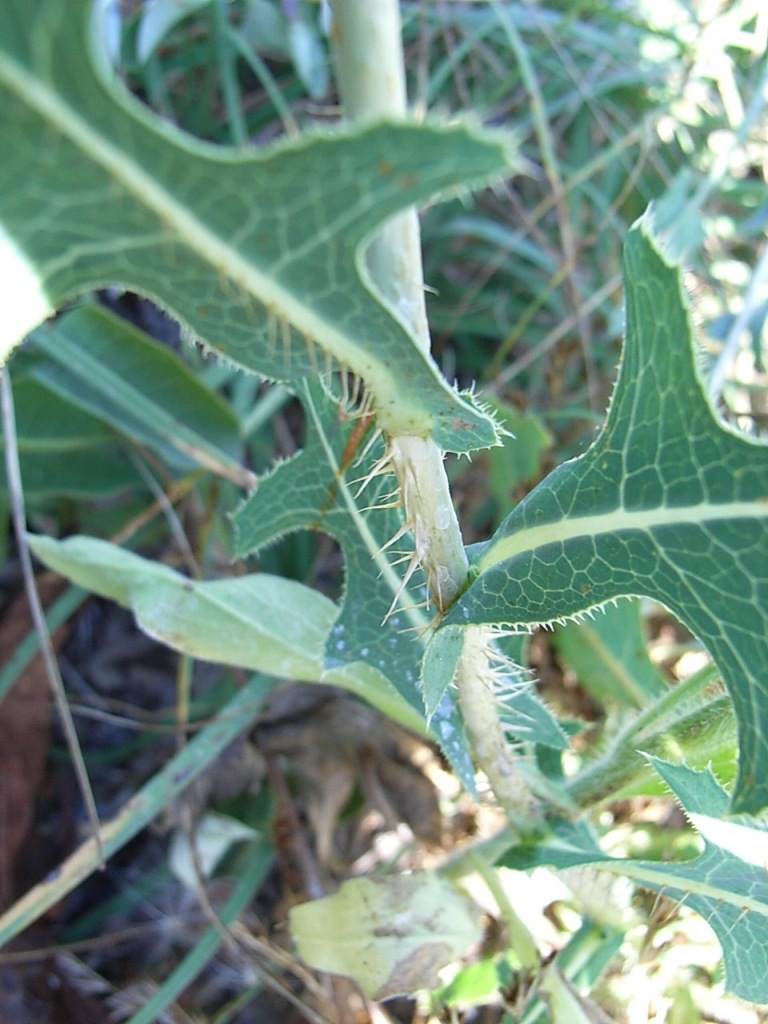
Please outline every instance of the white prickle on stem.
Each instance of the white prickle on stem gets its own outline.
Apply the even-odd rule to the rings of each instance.
[[[432,439],[402,436],[390,439],[389,450],[392,468],[397,478],[406,515],[406,521],[413,535],[416,555],[426,576],[431,599],[440,613],[446,610],[466,585],[468,564],[439,448]]]

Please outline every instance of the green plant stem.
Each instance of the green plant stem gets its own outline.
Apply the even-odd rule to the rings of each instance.
[[[669,756],[671,745],[703,756],[703,760],[711,760],[715,753],[710,743],[703,744],[704,737],[709,734],[721,749],[723,737],[735,750],[732,709],[729,697],[719,693],[709,702],[703,700],[703,692],[719,680],[718,668],[710,664],[673,688],[659,700],[638,715],[616,736],[607,752],[584,767],[567,784],[568,794],[579,807],[592,807],[615,797],[649,770],[640,753]]]
[[[540,957],[533,936],[516,911],[505,891],[498,872],[485,858],[476,854],[472,859],[475,869],[483,880],[495,901],[508,932],[510,944],[520,960],[522,967],[536,970],[540,962]]]
[[[347,118],[362,123],[385,119],[402,120],[407,116],[407,105],[399,4],[396,0],[333,0],[333,35],[338,83]],[[430,598],[440,614],[445,611],[468,584],[468,563],[440,449],[431,438],[396,436],[387,438],[392,465],[398,480],[407,522],[415,541],[415,555],[426,575]],[[524,834],[538,827],[537,806],[506,743],[490,681],[488,654],[489,633],[485,628],[468,629],[456,676],[461,708],[478,765],[486,774],[498,798]],[[425,302],[419,226],[416,211],[411,208],[392,220],[371,246],[366,258],[371,277],[396,315],[410,328],[415,343],[428,353],[430,341]]]
[[[542,823],[538,803],[532,793],[508,744],[498,716],[498,707],[494,692],[493,672],[490,666],[488,644],[491,637],[487,628],[474,626],[466,630],[466,637],[455,679],[463,717],[477,763],[484,771],[497,798],[508,814],[514,827],[520,836],[527,836],[539,831]]]
[[[130,1018],[127,1024],[153,1024],[202,971],[215,955],[224,940],[217,927],[209,926],[176,968],[156,990],[140,1010]],[[227,925],[235,921],[254,897],[255,891],[264,879],[263,857],[259,857],[258,853],[236,881],[232,893],[220,912],[222,922]]]
[[[357,0],[334,0],[334,37],[338,82],[347,119],[361,123],[383,120],[404,120],[407,111],[399,6],[395,0],[368,3]],[[468,564],[443,464],[443,453],[430,438],[391,437],[389,443],[392,464],[400,486],[406,513],[415,539],[417,556],[426,574],[430,593],[439,611],[445,610],[467,584]],[[419,221],[416,211],[412,207],[393,219],[371,245],[366,258],[372,279],[400,319],[409,327],[416,344],[428,353],[431,346],[424,293]]]

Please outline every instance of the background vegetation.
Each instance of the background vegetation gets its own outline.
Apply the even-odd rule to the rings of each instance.
[[[417,116],[468,117],[515,132],[526,160],[523,174],[475,196],[456,196],[423,212],[425,267],[435,356],[447,377],[477,388],[500,412],[518,442],[450,466],[467,540],[486,540],[509,507],[558,463],[586,449],[610,399],[622,337],[621,250],[628,228],[652,199],[685,267],[699,322],[702,370],[722,416],[746,433],[761,436],[768,409],[764,323],[768,306],[766,118],[768,17],[761,1],[510,4],[438,2],[402,3],[410,94]],[[334,879],[396,863],[402,870],[439,862],[473,836],[492,834],[496,820],[492,801],[463,796],[434,751],[337,692],[300,688],[278,694],[258,722],[255,745],[240,740],[181,803],[168,803],[164,825],[144,832],[27,937],[26,948],[0,954],[29,1021],[66,1019],[151,1021],[349,1020],[386,1011],[356,1004],[357,993],[310,975],[284,939],[287,907]],[[72,363],[38,331],[12,363],[24,487],[31,526],[54,537],[76,532],[120,540],[203,579],[231,572],[233,545],[228,517],[252,477],[302,446],[303,409],[287,389],[244,376],[180,343],[178,327],[143,299],[110,290],[96,297],[105,310],[168,345],[142,348],[140,377],[120,361],[119,344],[102,352],[107,381]],[[157,112],[200,138],[238,146],[266,144],[283,135],[332,127],[339,118],[321,6],[252,0],[168,3],[115,7],[111,55],[127,86]],[[65,623],[60,650],[62,669],[101,818],[109,818],[235,691],[246,675],[175,658],[141,638],[124,612],[51,583],[52,622]],[[763,1020],[767,1016],[724,995],[719,947],[705,923],[683,906],[627,885],[606,891],[595,873],[556,878],[541,871],[527,887],[539,941],[554,952],[567,946],[595,987],[595,998],[614,1021]],[[574,758],[595,758],[620,739],[637,692],[710,671],[705,653],[662,609],[646,603],[575,629],[571,624],[533,636],[529,658],[540,691],[574,735]],[[18,822],[4,845],[5,903],[56,866],[77,841],[83,817],[62,735],[47,736],[46,693],[23,666],[25,635],[16,552],[9,539],[3,571],[5,650],[17,649],[0,676],[5,730],[18,729],[25,756],[5,766],[6,799]],[[441,992],[386,1007],[392,1021],[546,1019],[503,954],[498,900],[477,885],[489,923],[483,944]],[[611,850],[660,859],[698,847],[679,809],[649,778],[628,777],[626,793],[599,812]],[[344,584],[340,550],[328,536],[300,531],[269,548],[251,566],[306,582],[335,598]],[[714,763],[721,781],[732,781],[736,751],[728,704],[715,688],[708,732],[692,728],[691,764]],[[574,920],[573,891],[610,906],[590,931]],[[109,319],[92,326],[85,315],[78,328],[109,336]],[[361,770],[360,733],[377,736]],[[41,970],[57,976],[58,993],[43,992]],[[208,834],[189,842],[202,819]],[[190,431],[179,448],[178,422]]]

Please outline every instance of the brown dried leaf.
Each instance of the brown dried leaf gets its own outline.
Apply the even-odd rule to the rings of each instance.
[[[426,744],[375,710],[352,699],[337,689],[298,685],[285,688],[277,692],[266,715],[260,719],[257,734],[258,747],[266,754],[283,756],[300,782],[302,801],[316,833],[318,858],[324,866],[339,866],[334,840],[340,815],[357,785],[361,790],[367,809],[377,810],[389,828],[405,821],[419,839],[430,844],[440,844],[442,822],[434,783],[423,773],[422,764],[433,755]]]
[[[15,895],[15,879],[18,857],[25,844],[33,822],[36,795],[43,781],[50,734],[51,694],[39,653],[21,673],[0,707],[0,853],[0,909],[9,906]],[[6,660],[32,628],[26,597],[21,594],[10,606],[0,623],[0,651]],[[53,601],[67,585],[62,581],[44,577],[39,584],[40,597],[45,606]],[[53,636],[55,647],[63,641],[66,630],[65,625]]]

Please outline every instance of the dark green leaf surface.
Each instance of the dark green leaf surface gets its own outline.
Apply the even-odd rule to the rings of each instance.
[[[330,137],[308,137],[259,153],[206,146],[166,125],[127,94],[106,61],[102,7],[85,0],[5,0],[0,7],[0,134],[6,145],[0,172],[0,294],[5,312],[0,337],[0,357],[66,300],[96,286],[119,284],[151,297],[170,310],[199,338],[237,364],[278,380],[315,374],[330,359],[362,376],[374,397],[382,425],[392,433],[434,435],[446,450],[463,451],[496,443],[496,429],[491,419],[448,387],[428,355],[419,350],[400,315],[374,296],[363,251],[383,219],[446,188],[503,174],[512,167],[509,141],[460,127],[391,124],[344,131]]]
[[[399,609],[384,622],[400,582],[400,575],[389,564],[396,556],[381,549],[403,524],[402,508],[370,509],[382,501],[382,493],[395,485],[391,476],[375,478],[357,498],[359,483],[383,452],[382,443],[375,443],[367,459],[358,461],[359,451],[352,454],[353,432],[360,427],[360,420],[346,416],[319,381],[307,381],[296,388],[306,414],[304,448],[260,479],[254,492],[232,517],[237,537],[235,550],[238,557],[252,554],[288,534],[301,529],[320,530],[335,538],[343,549],[346,571],[345,590],[339,615],[327,641],[326,660],[330,666],[364,660],[398,679],[398,688],[416,708],[422,705],[417,688],[418,664],[423,648],[415,632],[403,633],[405,625],[422,631],[429,621],[410,593],[404,591]],[[371,439],[366,432],[358,437],[361,449]],[[409,538],[403,538],[399,546],[413,549]]]
[[[383,548],[403,525],[403,511],[387,494],[395,485],[392,475],[375,476],[359,494],[360,486],[383,453],[383,443],[369,437],[360,419],[347,417],[318,381],[306,381],[296,387],[306,415],[304,448],[260,480],[254,492],[232,518],[237,534],[236,553],[242,556],[253,553],[293,531],[307,528],[326,532],[340,542],[345,558],[346,581],[340,611],[327,639],[324,658],[329,669],[363,661],[385,674],[410,705],[421,710],[424,704],[418,688],[419,665],[424,649],[422,637],[430,617],[419,605],[424,598],[423,575],[416,572],[410,586],[402,591],[392,615],[388,614],[401,583],[404,566],[393,565],[401,556],[400,551],[412,552],[411,536],[404,537],[389,549]],[[467,785],[472,788],[473,770],[465,745],[462,726],[451,701],[439,701],[429,708],[433,727],[446,753]]]
[[[585,455],[559,467],[514,510],[479,557],[477,579],[446,616],[445,626],[496,623],[519,626],[566,618],[622,596],[648,595],[666,606],[701,639],[717,662],[734,704],[740,741],[740,772],[733,799],[735,810],[757,812],[768,804],[768,608],[768,446],[727,429],[714,414],[704,394],[695,364],[693,332],[678,273],[660,254],[646,219],[631,230],[625,252],[627,334],[623,359],[606,426]]]
[[[35,366],[29,365],[27,373],[12,374],[14,395],[16,432],[19,451],[22,455],[31,452],[56,452],[60,454],[71,451],[93,450],[114,440],[115,434],[106,423],[52,392],[38,379]]]
[[[760,1003],[768,1002],[768,826],[756,823],[745,815],[727,818],[729,798],[709,770],[700,772],[651,757],[651,763],[667,785],[673,790],[704,842],[703,853],[691,860],[675,863],[614,859],[604,854],[585,825],[562,824],[551,841],[540,846],[520,847],[503,856],[504,865],[522,870],[545,864],[563,868],[596,862],[614,873],[632,878],[645,887],[659,891],[697,911],[713,928],[723,949],[728,990],[745,999]]]

